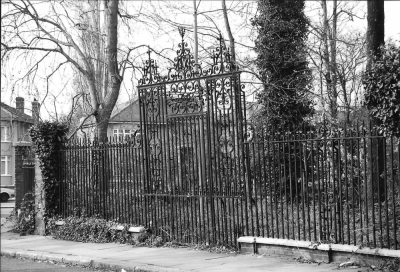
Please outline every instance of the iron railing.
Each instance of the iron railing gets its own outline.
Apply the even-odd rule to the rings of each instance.
[[[239,71],[232,62],[230,54],[221,37],[208,63],[204,67],[195,61],[184,39],[184,30],[173,66],[163,74],[159,73],[157,64],[149,52],[143,68],[143,76],[138,83],[140,119],[140,131],[132,138],[122,142],[110,140],[104,143],[82,141],[68,144],[60,150],[59,203],[59,215],[94,215],[124,223],[143,225],[167,239],[190,243],[235,244],[239,236],[246,235],[391,248],[397,249],[400,237],[399,156],[398,139],[378,135],[376,131],[357,126],[353,129],[328,129],[325,125],[318,128],[281,132],[256,126],[248,130],[245,97]]]
[[[246,228],[246,235],[310,241],[360,245],[365,246],[397,249],[400,238],[399,224],[400,220],[399,139],[391,137],[385,137],[364,126],[356,126],[355,128],[331,129],[322,126],[317,129],[305,129],[293,132],[269,133],[266,128],[255,129],[253,140],[246,143],[247,164],[248,197],[253,202]]]
[[[381,136],[361,125],[351,129],[328,130],[324,128],[271,134],[264,128],[247,131],[250,136],[244,144],[243,159],[244,163],[240,178],[232,185],[228,182],[222,187],[217,184],[211,188],[206,184],[199,184],[194,191],[187,190],[174,192],[167,185],[162,193],[150,195],[145,173],[145,161],[139,134],[130,141],[111,141],[101,144],[94,142],[75,142],[65,146],[60,152],[60,198],[59,214],[63,216],[86,214],[120,222],[146,226],[166,239],[192,243],[235,244],[238,236],[246,235],[342,244],[351,244],[364,246],[397,249],[400,238],[400,225],[399,138]],[[179,157],[173,170],[191,174],[187,163],[183,161],[185,156]],[[192,174],[198,172],[197,166]]]

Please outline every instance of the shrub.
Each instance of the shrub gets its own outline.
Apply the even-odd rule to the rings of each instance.
[[[400,47],[394,44],[388,44],[387,46],[382,48],[382,53],[381,57],[375,59],[371,69],[365,73],[363,83],[365,90],[365,103],[371,114],[373,116],[379,120],[382,131],[390,135],[394,135],[400,138]]]
[[[133,244],[153,246],[158,246],[163,245],[162,238],[154,235],[150,236],[148,233],[144,233],[139,236],[136,242],[127,230],[131,227],[136,225],[124,224],[120,224],[114,221],[108,221],[99,217],[75,216],[71,216],[66,218],[55,217],[48,219],[46,229],[55,239],[83,242],[105,243],[114,242],[125,244]],[[64,221],[64,225],[56,226],[56,222],[60,220]],[[114,228],[118,225],[122,225],[124,230],[117,230]]]
[[[12,231],[20,234],[21,235],[33,234],[35,229],[35,219],[36,215],[35,208],[35,198],[34,193],[30,192],[28,192],[23,197],[20,209],[20,213],[18,215],[16,210],[14,210],[14,216],[18,216],[14,227]]]

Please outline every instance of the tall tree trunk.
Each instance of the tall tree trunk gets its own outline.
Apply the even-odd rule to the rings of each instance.
[[[195,64],[198,64],[198,38],[197,27],[198,29],[197,22],[197,9],[196,0],[193,0],[194,10],[193,17],[194,15],[194,52]],[[194,68],[197,69],[197,67]]]
[[[384,0],[371,0],[367,2],[367,9],[368,13],[367,18],[368,23],[367,32],[367,70],[371,69],[374,57],[380,57],[380,46],[384,46]],[[372,160],[372,179],[369,183],[373,186],[372,191],[377,189],[374,185],[373,187],[374,179],[377,177],[379,181],[380,199],[382,202],[385,198],[384,191],[384,180],[383,176],[384,168],[384,159],[385,155],[384,150],[384,141],[377,138],[375,144],[371,138],[370,142],[372,154],[370,154],[370,160]],[[379,121],[370,114],[371,124],[373,126],[379,126]]]
[[[236,66],[235,48],[234,37],[233,37],[227,13],[226,2],[225,0],[222,0],[222,7],[224,19],[226,29],[228,34],[230,45],[231,60],[234,65]]]
[[[350,125],[350,114],[351,92],[349,95],[347,92],[347,82],[345,76],[343,76],[345,73],[344,69],[342,69],[342,72],[338,74],[338,78],[340,83],[343,94],[344,105],[345,109],[345,118],[346,124]]]
[[[324,48],[323,57],[323,61],[325,65],[326,73],[325,71],[324,75],[326,82],[327,92],[329,100],[329,109],[331,117],[333,117],[332,106],[332,96],[331,98],[332,90],[331,65],[329,51],[328,35],[329,31],[329,24],[327,12],[327,5],[326,0],[322,0],[321,3],[323,10],[323,21],[324,19],[323,28],[323,42]]]
[[[337,73],[336,68],[337,70],[336,57],[336,50],[337,28],[337,0],[334,0],[333,2],[332,23],[332,27],[329,32],[330,44],[330,53],[331,57],[330,61],[331,67],[330,65],[331,83],[331,114],[333,119],[337,119],[337,114],[338,108],[337,101],[338,97],[337,88]]]
[[[102,70],[103,65],[101,61],[102,58],[103,60],[102,47],[101,31],[100,8],[100,0],[97,0],[95,6],[95,35],[94,35],[96,39],[96,75],[97,87],[99,91],[101,94],[104,89],[102,85],[103,83],[103,75]]]
[[[367,51],[368,55],[367,60],[367,65],[366,70],[370,70],[374,55],[380,57],[380,46],[384,45],[384,0],[371,0],[367,2],[367,13],[368,11],[367,20],[368,25],[367,28]]]
[[[103,102],[99,106],[98,113],[96,117],[98,135],[99,141],[104,142],[107,140],[107,129],[112,110],[115,105],[119,95],[122,79],[119,72],[117,57],[118,33],[118,8],[119,0],[110,0],[109,2],[105,1],[105,13],[107,13],[106,22],[107,29],[106,52],[106,56],[107,72],[105,76],[107,79],[107,85],[103,85],[106,90]]]
[[[107,65],[103,65],[102,70],[103,82],[102,85],[103,89],[101,90],[100,90],[104,99],[107,93],[107,90],[109,82],[108,73],[108,69]],[[104,19],[105,25],[108,21],[109,16],[108,11],[108,1],[103,0],[103,4],[104,12],[103,11],[104,16],[103,21]],[[108,45],[104,44],[103,53],[104,54],[107,49],[106,46]],[[103,58],[104,60],[106,59],[104,58]]]

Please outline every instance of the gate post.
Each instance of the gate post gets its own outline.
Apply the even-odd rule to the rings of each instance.
[[[35,155],[35,207],[36,211],[35,226],[35,234],[38,235],[44,236],[45,234],[44,212],[45,210],[45,192],[43,186],[43,180],[41,170],[39,166],[40,164],[39,160]]]
[[[26,192],[25,189],[25,185],[24,174],[23,165],[24,157],[29,153],[30,149],[31,148],[30,143],[16,143],[14,147],[15,151],[15,163],[14,167],[15,171],[15,178],[14,182],[15,190],[15,207],[16,209],[20,208],[21,203],[24,196]]]

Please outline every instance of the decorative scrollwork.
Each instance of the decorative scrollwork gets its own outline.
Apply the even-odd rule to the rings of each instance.
[[[220,35],[218,39],[219,41],[219,46],[213,51],[212,56],[213,63],[212,68],[212,74],[221,74],[229,72],[236,70],[234,65],[231,60],[231,55],[224,42],[224,40],[221,34]]]
[[[216,91],[215,89],[216,94],[217,106],[219,110],[224,112],[227,113],[232,109],[233,105],[233,101],[231,93],[231,85],[230,78],[227,78],[223,79],[218,79],[216,82]]]
[[[203,93],[203,89],[201,86],[199,81],[189,81],[185,82],[172,83],[168,85],[169,89],[167,92],[167,102],[168,112],[172,114],[185,113],[193,113],[202,111],[204,104]]]
[[[318,133],[320,136],[321,137],[330,137],[332,135],[332,131],[325,123],[320,127],[318,129]]]
[[[156,138],[154,138],[150,140],[149,145],[151,155],[156,156],[157,156],[161,153],[161,149],[160,140]]]
[[[221,152],[228,156],[231,156],[233,151],[234,151],[234,143],[231,135],[229,134],[231,133],[223,133],[219,138],[219,143]]]
[[[163,81],[163,78],[159,75],[158,70],[158,66],[155,60],[151,59],[151,52],[149,49],[147,52],[148,56],[148,60],[145,61],[143,65],[143,75],[141,79],[139,79],[138,84],[139,86],[152,84],[157,83]]]
[[[247,143],[251,142],[253,140],[254,136],[254,127],[251,125],[249,125],[245,128],[244,133],[244,142]]]
[[[176,51],[177,55],[174,59],[172,67],[168,69],[168,74],[165,76],[161,76],[158,72],[158,66],[155,60],[151,59],[151,51],[148,49],[148,60],[145,61],[143,65],[143,75],[139,82],[139,86],[143,86],[147,85],[167,82],[171,82],[215,75],[234,72],[238,70],[236,65],[232,61],[232,56],[225,44],[224,40],[221,34],[217,39],[219,42],[218,46],[211,52],[211,66],[206,69],[202,68],[201,64],[196,63],[193,55],[188,47],[188,43],[184,41],[185,30],[181,27],[179,30],[182,40],[178,45],[179,49]]]
[[[136,130],[130,138],[130,143],[134,146],[132,147],[139,148],[140,148],[142,143],[142,137],[140,129],[139,129],[137,130]]]

